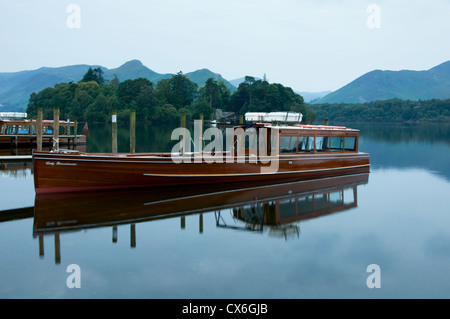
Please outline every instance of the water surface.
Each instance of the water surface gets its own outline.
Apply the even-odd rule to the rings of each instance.
[[[22,165],[2,167],[0,181],[0,255],[0,298],[278,298],[294,299],[307,298],[450,298],[450,212],[448,201],[450,190],[450,127],[446,125],[424,125],[352,124],[361,130],[360,150],[371,153],[371,171],[369,176],[358,181],[337,181],[334,186],[308,185],[293,185],[274,189],[264,197],[259,189],[230,195],[219,201],[197,195],[191,190],[191,200],[171,201],[168,193],[99,195],[89,198],[69,198],[50,201],[34,197],[32,168]],[[142,125],[137,128],[137,152],[170,149],[170,127]],[[93,151],[110,151],[110,129],[106,126],[90,124],[88,150]],[[77,264],[81,271],[81,288],[67,288],[67,266]],[[368,288],[367,280],[372,273],[367,271],[369,265],[379,265],[379,288]],[[119,129],[119,151],[129,151],[127,126]],[[164,198],[166,202],[154,203],[157,198]]]

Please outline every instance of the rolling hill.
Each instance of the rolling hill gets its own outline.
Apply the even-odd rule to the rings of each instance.
[[[145,78],[156,84],[161,79],[169,78],[174,74],[160,74],[154,71],[143,65],[141,61],[137,60],[132,60],[125,63],[119,67],[114,69],[103,69],[104,75],[105,80],[112,80],[115,74],[119,80],[119,81],[132,80],[139,78]]]
[[[314,104],[333,103],[359,103],[396,98],[404,100],[450,99],[450,60],[425,71],[414,71],[410,70],[394,71],[375,70],[365,74],[339,89],[331,93],[325,92],[296,92],[304,97],[305,102]],[[162,79],[169,78],[174,75],[170,73],[162,74],[156,72],[143,65],[140,60],[131,60],[116,68],[110,69],[97,65],[73,65],[54,68],[44,67],[34,70],[16,72],[0,73],[0,111],[25,111],[29,100],[30,94],[63,82],[78,82],[90,67],[94,68],[101,67],[104,73],[104,79],[111,80],[116,75],[120,81],[142,77],[150,80],[155,84]],[[233,93],[245,78],[228,81],[219,74],[205,68],[184,74],[191,80],[201,86],[205,83],[208,78],[212,78],[218,81],[223,81]]]
[[[333,103],[361,103],[396,98],[404,100],[418,100],[441,99],[446,99],[450,98],[450,60],[425,71],[414,71],[410,70],[390,71],[375,70],[367,73],[358,78],[341,88],[315,101],[314,104]]]
[[[0,73],[0,110],[5,111],[25,111],[31,93],[39,91],[47,87],[53,87],[55,84],[63,82],[79,81],[87,71],[90,66],[86,65],[76,65],[57,68],[50,68],[44,67],[36,70],[7,73]]]
[[[119,80],[135,79],[140,77],[148,79],[155,84],[162,79],[169,78],[175,74],[160,74],[151,70],[145,66],[138,60],[131,60],[117,68],[111,69],[96,65],[76,65],[53,68],[45,67],[34,70],[16,72],[0,73],[0,112],[15,111],[25,111],[27,107],[29,99],[31,93],[40,91],[48,87],[52,87],[58,83],[69,82],[79,82],[90,67],[95,68],[99,67],[103,70],[105,80],[112,80],[115,74]],[[202,87],[208,78],[213,78],[218,81],[223,81],[233,92],[236,88],[219,74],[213,72],[207,69],[201,69],[184,75]]]

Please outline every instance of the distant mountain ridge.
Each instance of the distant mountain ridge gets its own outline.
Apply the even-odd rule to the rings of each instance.
[[[174,74],[160,74],[154,71],[143,65],[141,61],[137,60],[132,60],[125,63],[117,68],[113,69],[103,69],[104,75],[105,80],[112,80],[115,74],[121,83],[126,80],[133,80],[139,78],[145,78],[156,84],[161,79],[169,78]]]
[[[406,100],[450,99],[450,60],[425,71],[413,71],[409,70],[397,71],[387,71],[375,70],[367,73],[334,92],[295,92],[303,96],[305,102],[314,104],[331,103],[358,103],[395,98]],[[103,70],[105,80],[112,80],[115,74],[120,81],[142,77],[148,79],[156,84],[159,80],[173,77],[173,73],[160,74],[143,65],[140,60],[131,60],[116,68],[110,69],[97,65],[90,65],[82,64],[52,68],[44,67],[35,70],[0,73],[0,111],[25,111],[31,93],[36,92],[63,82],[79,82],[90,67],[95,68],[99,67]],[[202,69],[183,74],[201,87],[209,77],[224,82],[233,93],[245,77],[228,81],[219,74],[206,69]]]
[[[389,71],[375,70],[365,74],[339,89],[330,93],[314,102],[315,104],[332,103],[361,103],[379,100],[386,100],[395,98],[405,100],[417,100],[446,99],[450,98],[450,60],[425,71],[402,70],[400,71]]]
[[[131,60],[114,69],[110,69],[97,65],[87,65],[85,64],[59,67],[54,68],[44,67],[34,70],[4,73],[0,73],[0,111],[25,111],[27,107],[29,99],[31,93],[36,93],[48,87],[53,87],[59,83],[77,82],[80,81],[89,68],[95,68],[100,67],[104,73],[104,79],[111,80],[116,75],[120,82],[130,79],[146,78],[156,84],[160,80],[172,77],[175,74],[160,74],[146,67],[138,60]],[[202,87],[208,78],[212,78],[218,81],[223,81],[232,92],[237,89],[219,74],[206,69],[202,69],[184,74],[188,78]]]
[[[0,110],[11,111],[25,111],[31,93],[39,91],[47,87],[53,87],[55,84],[63,82],[79,81],[90,67],[96,67],[98,66],[78,65],[74,65],[72,66],[68,66],[56,68],[51,68],[45,67],[30,71],[25,71],[6,73],[0,73],[0,105],[2,105]]]

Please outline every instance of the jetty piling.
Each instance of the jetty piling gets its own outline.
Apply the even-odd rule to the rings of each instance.
[[[54,150],[58,150],[59,148],[59,107],[54,107],[53,124],[53,145],[52,149]]]
[[[74,149],[76,148],[77,144],[77,137],[78,123],[77,118],[74,122],[74,138],[73,143]]]
[[[135,110],[131,110],[130,113],[130,153],[135,153],[136,139],[135,131],[136,129],[136,112]]]
[[[130,246],[131,248],[135,248],[136,246],[136,228],[134,223],[130,224]]]
[[[42,151],[42,144],[43,126],[43,108],[39,106],[38,111],[36,132],[37,136],[37,149],[38,151]]]
[[[117,144],[117,111],[113,109],[111,118],[112,122],[112,153],[117,153],[118,149]]]
[[[186,128],[186,114],[184,113],[183,112],[180,116],[180,127],[182,128]],[[182,147],[182,155],[184,155],[186,148],[190,142],[191,141],[188,141],[184,140],[184,145]]]
[[[117,234],[118,236],[118,231],[117,233],[118,229],[117,226],[113,226],[112,233],[112,241],[113,243],[117,243],[118,238]]]

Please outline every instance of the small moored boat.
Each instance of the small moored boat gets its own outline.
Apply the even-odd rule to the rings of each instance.
[[[37,121],[30,119],[18,119],[0,118],[0,149],[8,149],[12,147],[23,147],[32,148],[37,146]],[[58,141],[59,145],[67,146],[74,145],[86,145],[86,135],[76,134],[77,128],[77,123],[73,121],[65,121],[59,120],[59,125],[61,133],[58,133]],[[55,142],[53,138],[54,120],[42,120],[42,146],[47,146],[52,147]]]

